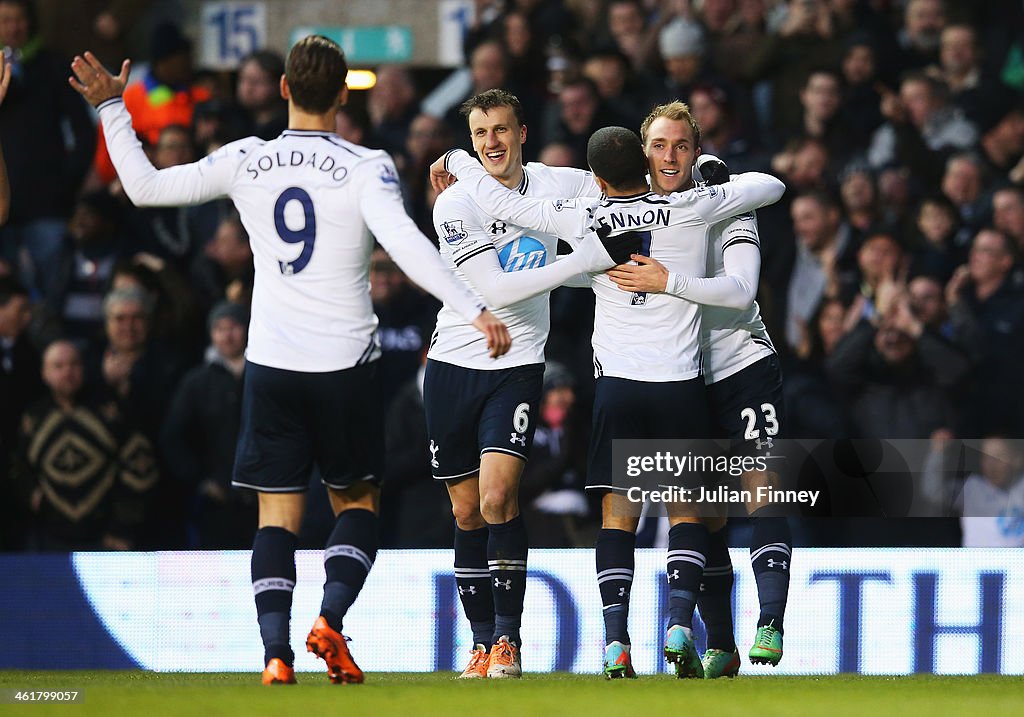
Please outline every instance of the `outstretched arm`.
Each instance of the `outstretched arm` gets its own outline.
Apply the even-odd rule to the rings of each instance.
[[[121,98],[126,85],[131,61],[124,60],[119,76],[112,76],[95,56],[87,51],[84,56],[76,56],[71,66],[75,76],[68,79],[71,86],[98,110],[102,124],[109,154],[127,195],[136,206],[177,206],[202,203],[227,195],[235,168],[224,148],[199,162],[158,170],[151,164],[135,134],[130,116]]]
[[[655,259],[638,255],[632,257],[639,265],[622,265],[608,272],[610,278],[622,289],[631,292],[663,292],[704,305],[744,310],[753,304],[758,289],[761,260],[756,218],[751,214],[733,218],[723,229],[723,260],[725,275],[708,278],[688,277],[668,270]]]
[[[785,192],[785,184],[774,176],[757,172],[748,172],[734,177],[728,183],[711,186],[704,186],[684,192],[669,195],[672,205],[691,209],[708,224],[714,224],[777,202]]]
[[[457,177],[477,204],[489,214],[520,226],[560,237],[571,238],[582,237],[591,226],[593,217],[589,207],[596,201],[592,199],[573,199],[543,200],[527,197],[507,188],[486,172],[480,164],[463,150],[452,150],[443,157],[443,170]]]
[[[456,311],[486,336],[492,359],[507,353],[511,345],[511,338],[505,325],[493,316],[448,268],[431,242],[416,226],[405,211],[398,185],[389,178],[397,176],[393,163],[388,156],[380,160],[364,162],[356,168],[351,181],[360,193],[359,205],[369,229],[387,252],[411,280]]]

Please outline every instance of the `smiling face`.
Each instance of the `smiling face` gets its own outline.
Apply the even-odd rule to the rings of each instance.
[[[700,152],[694,141],[693,130],[688,122],[681,120],[674,120],[667,117],[659,117],[651,123],[647,129],[644,149],[648,159],[652,189],[659,194],[666,194],[689,189],[692,185],[692,167]]]
[[[526,139],[527,128],[519,124],[512,107],[503,105],[486,110],[474,108],[469,115],[468,122],[475,152],[486,170],[490,174],[507,186],[515,186],[521,178],[522,168],[522,146]]]

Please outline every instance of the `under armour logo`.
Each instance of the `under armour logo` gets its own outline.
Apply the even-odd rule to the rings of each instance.
[[[494,234],[505,233],[507,230],[507,224],[502,221],[495,221],[489,228],[490,233]]]
[[[520,434],[516,432],[512,432],[511,435],[510,442],[514,444],[518,443],[521,446],[525,447],[526,441],[526,436]]]
[[[787,568],[787,561],[776,561],[769,557],[768,562],[768,567],[773,568],[778,565],[784,570],[788,569]]]
[[[620,587],[618,591],[618,597],[625,597],[627,594],[627,588],[625,587]]]
[[[439,449],[434,440],[432,439],[430,443],[429,449],[431,453],[431,464],[432,468],[439,468],[439,463],[437,460],[436,455]]]
[[[768,437],[762,441],[760,438],[756,439],[756,448],[759,450],[770,450],[774,447],[773,442],[771,437]]]
[[[460,596],[467,594],[472,595],[476,594],[476,585],[470,585],[468,586],[458,586],[458,591]]]
[[[499,588],[503,587],[507,591],[511,591],[511,586],[512,580],[508,579],[504,581],[502,581],[495,577],[494,584],[494,588]]]
[[[675,568],[668,576],[668,580],[670,581],[675,580],[679,578],[679,570]]]

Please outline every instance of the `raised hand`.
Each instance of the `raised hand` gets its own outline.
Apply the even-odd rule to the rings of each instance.
[[[92,53],[87,51],[83,56],[76,56],[71,63],[71,68],[75,76],[69,78],[69,84],[87,100],[94,107],[109,99],[122,95],[128,80],[131,60],[125,59],[122,64],[120,73],[116,76],[112,75]]]

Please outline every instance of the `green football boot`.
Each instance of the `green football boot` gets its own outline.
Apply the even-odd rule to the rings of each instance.
[[[606,679],[635,679],[637,676],[631,663],[630,652],[630,646],[614,640],[606,648],[603,667],[603,673]]]
[[[692,638],[692,630],[679,625],[674,625],[669,628],[666,638],[664,653],[666,660],[674,665],[676,677],[681,679],[690,678],[704,678],[704,672],[703,667]]]
[[[705,651],[702,661],[705,679],[714,679],[722,677],[734,678],[738,674],[741,662],[739,653],[736,648],[731,652],[710,648]]]
[[[765,664],[773,666],[777,666],[783,656],[783,642],[782,633],[774,627],[773,622],[758,628],[755,640],[749,654],[750,661],[754,664]]]

